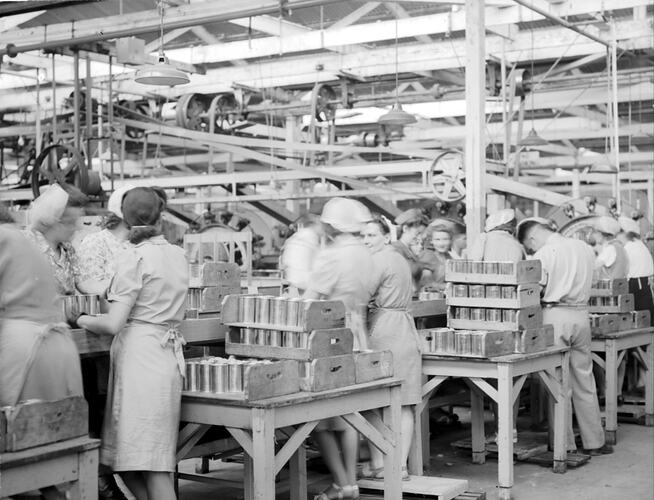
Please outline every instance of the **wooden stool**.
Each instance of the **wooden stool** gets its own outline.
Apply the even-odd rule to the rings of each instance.
[[[7,497],[69,482],[73,483],[70,489],[70,499],[75,500],[98,500],[98,466],[100,441],[86,437],[81,437],[16,452],[0,453],[0,498]]]

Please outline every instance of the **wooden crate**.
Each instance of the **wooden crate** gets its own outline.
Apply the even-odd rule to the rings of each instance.
[[[225,392],[217,393],[194,391],[183,391],[182,395],[212,399],[253,401],[300,392],[300,367],[298,362],[293,360],[281,360],[265,364],[261,363],[251,365],[246,367],[243,374],[243,392]]]
[[[609,296],[615,296],[629,293],[628,282],[626,279],[615,279],[611,280],[599,280],[592,283],[591,296],[600,296],[604,297]]]
[[[327,357],[315,359],[301,364],[300,373],[300,387],[303,391],[314,392],[318,392],[353,385],[355,384],[355,363],[353,354],[346,355]]]
[[[354,354],[355,370],[355,383],[359,384],[393,376],[393,356],[391,351],[365,351],[363,352],[358,352]]]
[[[229,286],[238,290],[240,289],[240,269],[238,265],[233,263],[219,262],[208,262],[201,264],[193,264],[189,265],[189,288],[198,288],[220,286]]]
[[[590,314],[591,335],[599,335],[619,331],[620,319],[618,314]]]
[[[222,303],[225,296],[240,292],[240,286],[210,286],[202,288],[189,288],[188,295],[188,305],[189,309],[197,309],[199,313],[220,312],[222,308]]]
[[[602,301],[606,299],[605,297],[591,297],[589,308],[589,312],[598,314],[609,313],[624,313],[633,311],[634,307],[634,298],[632,294],[624,294],[616,296],[610,297],[618,303],[615,305],[601,305]]]
[[[633,327],[633,316],[631,311],[626,313],[621,313],[617,314],[618,322],[618,331],[622,331],[631,330]]]
[[[516,319],[513,321],[498,321],[496,322],[484,320],[454,319],[451,306],[448,310],[448,327],[455,329],[472,330],[486,330],[509,331],[533,329],[542,326],[543,318],[541,306],[533,306],[516,311]]]
[[[632,311],[631,316],[632,314],[632,328],[645,328],[651,326],[651,319],[649,310],[641,310],[639,311]]]
[[[38,401],[23,403],[13,407],[6,407],[0,410],[0,452],[13,452],[88,435],[88,407],[84,397],[70,397],[50,402]]]
[[[533,283],[539,283],[542,276],[541,262],[538,260],[530,260],[520,261],[513,263],[512,272],[508,274],[490,273],[466,273],[454,271],[455,260],[448,260],[446,269],[445,280],[449,282],[486,284],[515,285]]]
[[[511,299],[497,298],[489,298],[481,297],[477,298],[469,297],[454,297],[452,293],[448,293],[446,301],[448,305],[468,307],[516,309],[540,305],[540,287],[536,284],[516,285],[516,298]]]
[[[529,353],[542,351],[554,345],[554,333],[553,326],[546,324],[539,328],[513,332],[514,338],[514,353]]]
[[[254,344],[246,344],[241,342],[241,332],[239,327],[230,327],[226,340],[225,349],[226,354],[246,357],[272,359],[292,359],[302,361],[308,361],[319,358],[353,353],[353,334],[349,328],[342,328],[315,330],[308,334],[307,347],[290,347]]]
[[[238,299],[239,295],[227,295],[223,301],[221,315],[223,323],[227,325],[254,328],[262,328],[301,332],[310,332],[315,330],[319,330],[341,328],[345,326],[345,307],[342,301],[304,301],[300,303],[300,320],[298,326],[286,325],[276,325],[269,323],[263,323],[249,322],[247,323],[239,322],[238,305]]]
[[[455,350],[457,356],[481,358],[489,358],[513,353],[514,343],[513,331],[486,331],[471,330],[467,331],[454,331]]]

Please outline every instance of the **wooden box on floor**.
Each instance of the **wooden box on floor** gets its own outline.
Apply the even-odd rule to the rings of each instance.
[[[0,410],[0,452],[14,452],[34,447],[88,435],[88,407],[84,397],[70,397],[52,402],[37,401],[30,403],[23,403],[13,407],[6,407]]]
[[[320,358],[300,364],[300,386],[303,391],[312,392],[318,392],[353,385],[355,384],[355,363],[353,354]]]
[[[391,351],[366,351],[362,352],[358,352],[354,354],[355,370],[355,383],[360,384],[376,380],[393,376],[393,356]]]

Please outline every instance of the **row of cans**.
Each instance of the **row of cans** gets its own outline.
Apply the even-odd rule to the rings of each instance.
[[[482,321],[499,322],[515,322],[517,318],[517,310],[513,309],[480,308],[460,307],[454,307],[453,314],[452,315],[454,319]]]
[[[612,296],[604,297],[601,296],[597,297],[591,297],[589,302],[590,306],[617,306],[620,304],[619,300],[619,296]]]
[[[244,375],[246,368],[254,364],[267,364],[272,362],[269,360],[238,360],[232,357],[228,358],[213,357],[199,360],[190,360],[186,361],[186,372],[184,382],[184,390],[188,391],[219,394],[220,393],[239,393],[244,391]]]
[[[280,326],[302,327],[305,322],[305,309],[304,304],[312,301],[306,299],[278,297],[262,295],[242,295],[238,297],[238,322],[245,323],[253,323]]]
[[[483,356],[485,353],[485,337],[489,332],[481,330],[454,330],[447,328],[437,328],[429,331],[426,336],[428,340],[426,347],[431,352],[450,355],[462,355]],[[497,334],[497,332],[492,333]]]
[[[247,345],[260,345],[280,347],[303,348],[308,348],[310,332],[302,332],[286,331],[251,328],[241,328],[239,332],[239,343]]]
[[[439,291],[428,290],[424,290],[419,293],[419,300],[422,301],[430,300],[443,299],[444,297],[444,293]]]
[[[498,274],[511,275],[515,273],[515,262],[489,262],[465,260],[449,260],[448,263],[449,268],[452,272],[468,274],[472,273],[477,274]]]
[[[452,284],[451,291],[453,297],[478,298],[509,299],[513,299],[517,298],[517,286],[485,285]]]

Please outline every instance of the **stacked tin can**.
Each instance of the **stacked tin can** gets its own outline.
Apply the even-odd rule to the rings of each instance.
[[[591,332],[596,335],[641,327],[636,319],[648,311],[635,311],[634,295],[628,293],[628,283],[626,279],[606,279],[594,281],[591,290],[591,297],[589,301],[589,310],[591,314]]]
[[[244,374],[248,367],[255,364],[271,363],[267,360],[250,359],[240,360],[230,356],[229,358],[213,357],[190,360],[186,360],[186,370],[184,384],[184,391],[216,394],[231,393],[239,393],[244,391]]]

